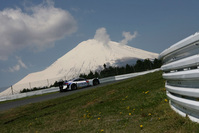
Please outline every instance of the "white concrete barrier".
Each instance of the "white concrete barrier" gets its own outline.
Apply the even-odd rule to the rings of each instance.
[[[159,59],[162,59],[164,64],[161,68],[164,72],[163,74],[163,78],[167,80],[167,81],[165,85],[167,95],[170,101],[170,104],[171,108],[181,115],[185,117],[188,116],[192,121],[199,122],[199,33],[194,33],[196,34],[192,35],[173,45],[169,48],[165,50],[160,54]]]
[[[54,92],[59,91],[59,88],[57,87],[51,87],[53,88],[46,89],[35,91],[23,93],[13,94],[15,95],[4,96],[0,97],[0,102],[3,101],[11,100],[27,97],[37,95],[41,95],[42,94]]]

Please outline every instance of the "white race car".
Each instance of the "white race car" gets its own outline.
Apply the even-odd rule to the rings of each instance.
[[[94,86],[100,84],[100,82],[98,78],[90,79],[88,80],[84,78],[78,78],[76,79],[75,79],[67,81],[61,81],[59,82],[59,86],[60,92],[62,92],[68,90],[75,90],[81,88],[90,86]]]

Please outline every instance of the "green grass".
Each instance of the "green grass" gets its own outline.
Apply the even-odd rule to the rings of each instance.
[[[164,132],[169,133],[186,133],[199,132],[199,124],[192,122],[187,118],[181,117],[170,108],[169,103],[165,101],[166,97],[164,83],[161,72],[157,72],[141,76],[123,81],[110,85],[86,91],[44,102],[26,105],[27,106],[20,107],[4,112],[0,113],[0,132],[19,133],[27,132],[32,133],[39,133],[50,132],[63,133],[67,132],[76,133],[88,132],[93,133],[101,132],[112,133],[120,133],[133,132],[137,133],[141,132],[150,133],[160,133]]]

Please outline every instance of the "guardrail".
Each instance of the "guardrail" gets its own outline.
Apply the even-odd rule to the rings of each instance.
[[[60,90],[59,89],[58,87],[54,87],[52,88],[46,89],[35,91],[24,93],[20,93],[12,95],[6,96],[1,96],[0,98],[0,102],[3,101],[12,100],[26,97],[30,96],[39,95],[52,92],[56,92]],[[100,82],[101,83],[105,83],[115,81],[121,80],[134,77],[141,75],[142,75],[153,72],[161,70],[159,69],[155,69],[153,70],[143,72],[135,73],[127,74],[116,76],[109,77],[100,79],[99,78]]]
[[[181,115],[185,117],[189,117],[192,121],[197,122],[199,122],[199,33],[195,33],[195,34],[188,37],[177,43],[173,45],[169,48],[165,50],[159,55],[159,59],[163,59],[163,66],[160,68],[164,71],[163,76],[163,78],[167,80],[165,85],[166,91],[166,93],[169,99],[169,101],[171,108]]]
[[[54,92],[59,91],[59,88],[55,87],[52,87],[52,88],[40,90],[30,92],[24,93],[20,93],[12,95],[5,96],[1,96],[0,98],[0,102],[3,101],[11,100],[27,97],[37,95],[42,95],[42,94]]]

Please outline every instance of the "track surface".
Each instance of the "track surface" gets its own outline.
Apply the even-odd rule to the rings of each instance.
[[[25,105],[32,103],[35,103],[44,101],[57,98],[70,95],[76,93],[84,91],[93,89],[99,87],[105,86],[109,84],[111,84],[119,81],[112,81],[114,82],[105,83],[95,86],[85,88],[71,91],[69,91],[61,93],[55,93],[44,95],[40,95],[42,96],[35,97],[24,99],[13,101],[9,101],[4,103],[0,103],[0,111],[4,111],[17,107]]]

